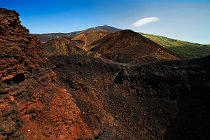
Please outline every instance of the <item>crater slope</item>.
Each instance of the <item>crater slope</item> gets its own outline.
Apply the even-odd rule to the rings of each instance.
[[[83,44],[82,48],[87,51],[90,51],[88,50],[92,49],[92,45],[91,44],[96,41],[100,39],[101,39],[108,34],[109,34],[108,32],[96,31],[87,31],[85,32],[80,34],[73,38],[72,40],[79,41],[81,41]]]
[[[99,40],[91,44],[93,49],[89,50],[98,53],[104,58],[111,59],[111,60],[123,63],[143,63],[155,61],[166,60],[178,60],[181,58],[180,57],[173,53],[165,49],[159,45],[148,39],[130,30],[125,30],[110,34]]]

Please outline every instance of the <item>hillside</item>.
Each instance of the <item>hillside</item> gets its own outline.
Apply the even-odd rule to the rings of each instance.
[[[148,34],[143,33],[139,33],[141,34],[145,37],[166,48],[180,56],[184,58],[190,59],[195,58],[199,58],[204,57],[210,55],[210,45],[206,45],[188,42],[186,41],[182,41],[165,37],[161,36]],[[43,43],[47,42],[49,40],[56,38],[64,37],[73,38],[79,35],[81,36],[79,38],[84,35],[80,35],[80,34],[84,34],[86,32],[104,32],[111,33],[120,31],[121,30],[110,26],[104,25],[105,26],[100,26],[92,28],[87,29],[82,31],[78,31],[69,33],[58,33],[40,34],[34,34],[38,39],[39,40]],[[92,47],[88,46],[90,47],[89,49]]]
[[[41,46],[43,49],[47,57],[60,55],[65,56],[71,55],[80,54],[84,53],[83,49],[83,45],[82,43],[78,41],[74,41],[67,38],[58,38],[50,40],[45,43],[44,42]]]
[[[161,36],[146,34],[140,33],[147,38],[148,38],[153,41],[171,51],[183,57],[188,59],[204,57],[210,55],[210,45],[205,45],[183,41],[173,39]]]
[[[103,38],[93,43],[92,44],[93,49],[89,50],[99,54],[104,58],[123,63],[143,63],[155,61],[166,60],[178,60],[179,58],[177,55],[165,49],[159,45],[144,37],[130,30],[123,30],[118,32],[110,34],[109,34]]]
[[[73,38],[72,40],[78,41],[82,41],[84,45],[82,47],[84,50],[89,51],[91,48],[92,50],[92,46],[91,44],[96,41],[100,39],[101,39],[108,34],[109,34],[108,32],[98,31],[87,31],[82,33],[81,33]]]

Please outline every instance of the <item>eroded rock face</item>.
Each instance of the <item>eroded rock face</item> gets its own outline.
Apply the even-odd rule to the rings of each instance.
[[[24,27],[22,26],[17,13],[13,11],[5,9],[0,9],[0,69],[0,103],[0,113],[0,124],[2,124],[0,130],[0,137],[4,139],[12,137],[24,138],[21,131],[22,123],[21,114],[18,109],[17,105],[16,96],[24,92],[28,88],[26,83],[29,82],[28,77],[32,71],[38,69],[38,67],[41,67],[45,60],[42,56],[42,52],[38,46],[39,44],[34,38],[28,35],[29,31]]]
[[[0,47],[1,45],[0,52],[1,58],[0,62],[1,68],[0,66],[1,73],[0,71],[1,81],[6,83],[15,82],[21,82],[27,74],[25,72],[29,72],[45,63],[45,59],[42,56],[42,50],[40,49],[38,41],[36,41],[33,37],[29,36],[29,32],[25,27],[21,26],[21,21],[20,23],[18,16],[20,15],[14,11],[9,11],[5,9],[1,9],[0,12],[0,26],[1,30],[0,39]]]

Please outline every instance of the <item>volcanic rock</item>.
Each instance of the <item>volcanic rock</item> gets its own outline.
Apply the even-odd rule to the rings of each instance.
[[[15,11],[4,9],[0,9],[0,24],[1,28],[0,41],[0,58],[1,56],[0,65],[0,139],[67,139],[90,138],[94,137],[99,132],[93,128],[89,128],[86,123],[82,120],[80,111],[70,93],[66,89],[61,87],[54,83],[56,79],[56,74],[45,65],[48,60],[44,57],[44,53],[40,46],[38,41],[33,37],[29,35],[29,31],[21,25],[18,15]]]

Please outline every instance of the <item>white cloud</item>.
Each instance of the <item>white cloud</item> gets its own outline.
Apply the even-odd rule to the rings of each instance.
[[[140,27],[145,25],[148,24],[156,22],[160,20],[158,17],[146,17],[148,18],[144,18],[137,21],[132,24],[131,26],[136,27]]]

